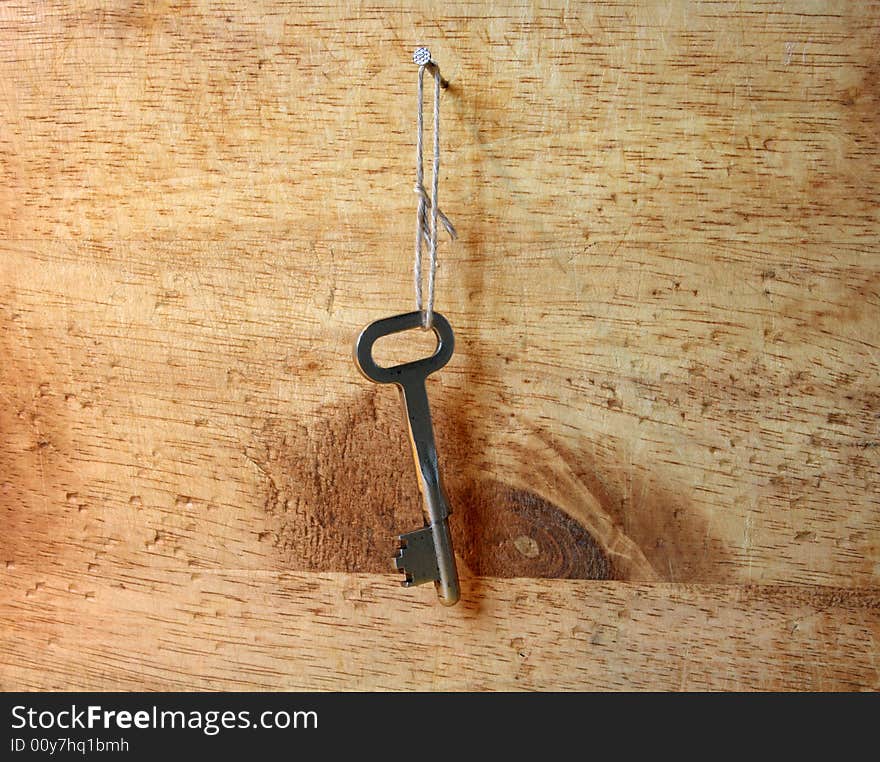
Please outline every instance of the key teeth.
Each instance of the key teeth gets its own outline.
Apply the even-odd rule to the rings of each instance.
[[[405,567],[405,546],[401,546],[398,550],[397,554],[394,558],[394,564],[396,571],[404,575],[405,579],[400,582],[401,587],[408,587],[413,586],[413,574]]]
[[[394,564],[396,569],[402,572],[405,568],[405,559],[407,547],[407,543],[404,536],[398,536],[398,544],[394,558]]]

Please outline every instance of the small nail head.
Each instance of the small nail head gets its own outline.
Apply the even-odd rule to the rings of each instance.
[[[418,47],[413,54],[413,62],[418,65],[421,66],[429,64],[432,60],[430,50],[426,47]]]

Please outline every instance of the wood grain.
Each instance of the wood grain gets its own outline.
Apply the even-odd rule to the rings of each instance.
[[[433,589],[404,590],[389,584],[387,576],[220,570],[196,574],[160,570],[109,581],[85,575],[45,576],[45,583],[2,611],[0,622],[11,636],[0,676],[3,684],[28,689],[103,689],[114,684],[155,690],[270,689],[509,689],[828,690],[877,689],[876,647],[880,601],[877,591],[797,586],[706,586],[558,580],[465,579],[463,604],[448,610],[437,605]]]
[[[880,571],[878,329],[880,322],[880,58],[880,4],[803,3],[467,3],[425,4],[77,2],[0,4],[0,313],[0,571],[0,688],[638,688],[877,689]],[[427,42],[452,84],[444,94],[442,206],[461,233],[458,243],[442,243],[437,302],[457,330],[457,355],[429,385],[467,598],[453,613],[431,605],[431,590],[400,591],[387,571],[394,534],[417,527],[421,514],[396,394],[364,383],[351,362],[351,340],[367,321],[410,308],[414,81],[411,48]]]

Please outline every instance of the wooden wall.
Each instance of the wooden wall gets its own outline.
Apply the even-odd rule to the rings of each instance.
[[[839,689],[880,687],[880,348],[880,184],[880,4],[820,2],[480,3],[91,2],[0,3],[0,689],[599,688]],[[444,163],[440,204],[458,227],[459,241],[441,243],[437,306],[457,329],[457,355],[429,384],[444,473],[453,507],[465,600],[452,610],[439,607],[431,587],[403,590],[389,568],[394,536],[420,524],[420,504],[396,393],[364,382],[350,360],[353,337],[370,320],[411,309],[415,69],[409,57],[419,43],[428,44],[452,85],[442,96]]]

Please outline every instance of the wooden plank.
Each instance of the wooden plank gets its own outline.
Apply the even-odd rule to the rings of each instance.
[[[465,563],[484,575],[561,576],[704,582],[820,583],[843,586],[875,584],[878,571],[878,500],[874,337],[878,308],[868,300],[878,276],[858,251],[839,246],[809,249],[788,262],[759,257],[743,245],[728,247],[712,267],[682,257],[682,246],[644,253],[635,245],[566,273],[550,253],[532,261],[534,299],[517,303],[515,277],[493,279],[494,305],[482,313],[460,300],[459,354],[432,385],[441,448]],[[353,290],[337,282],[338,296],[330,297],[330,255],[310,261],[288,246],[285,285],[276,287],[276,248],[264,244],[8,243],[3,245],[5,367],[0,372],[6,400],[7,520],[16,527],[5,543],[7,557],[24,562],[64,527],[75,566],[112,547],[122,559],[150,566],[170,554],[207,567],[247,561],[252,568],[381,572],[387,569],[394,532],[419,523],[419,504],[396,393],[365,384],[350,361],[351,339],[371,315]],[[552,290],[539,279],[542,271],[559,271],[556,299],[584,316],[548,314]],[[21,510],[37,512],[43,520],[21,523]],[[591,295],[577,298],[580,282]]]
[[[877,653],[880,630],[880,590],[610,583],[573,580],[508,580],[476,578],[465,579],[463,604],[450,610],[437,606],[432,589],[404,590],[391,584],[389,575],[269,574],[255,571],[199,573],[157,570],[119,577],[110,585],[104,575],[43,575],[41,584],[28,588],[17,569],[3,589],[7,599],[0,620],[8,639],[0,672],[0,687],[35,689],[341,689],[626,689],[847,690],[880,688]]]
[[[479,4],[362,4],[347,10],[321,3],[77,3],[0,4],[0,328],[0,571],[0,677],[4,687],[402,687],[877,688],[877,591],[880,580],[878,328],[880,308],[878,100],[880,5],[721,3]],[[395,393],[365,384],[350,361],[351,341],[361,326],[411,303],[414,43],[428,41],[453,85],[444,95],[442,206],[460,229],[457,244],[442,243],[437,306],[451,318],[458,337],[456,357],[430,387],[468,600],[452,613],[429,606],[431,591],[400,592],[386,571],[393,535],[419,524],[418,499]],[[414,633],[415,653],[403,662],[390,645],[400,632]]]
[[[511,2],[491,10],[479,2],[361,4],[346,14],[334,4],[201,2],[130,4],[80,1],[72,3],[3,3],[0,75],[7,126],[1,146],[4,168],[0,229],[6,237],[176,238],[280,237],[407,252],[411,241],[414,104],[413,40],[429,40],[453,85],[444,97],[444,205],[462,229],[462,246],[473,251],[491,239],[522,247],[538,240],[744,240],[793,244],[819,240],[876,242],[879,163],[876,117],[880,70],[876,58],[877,4],[792,3],[788,5],[672,2],[585,4]]]

